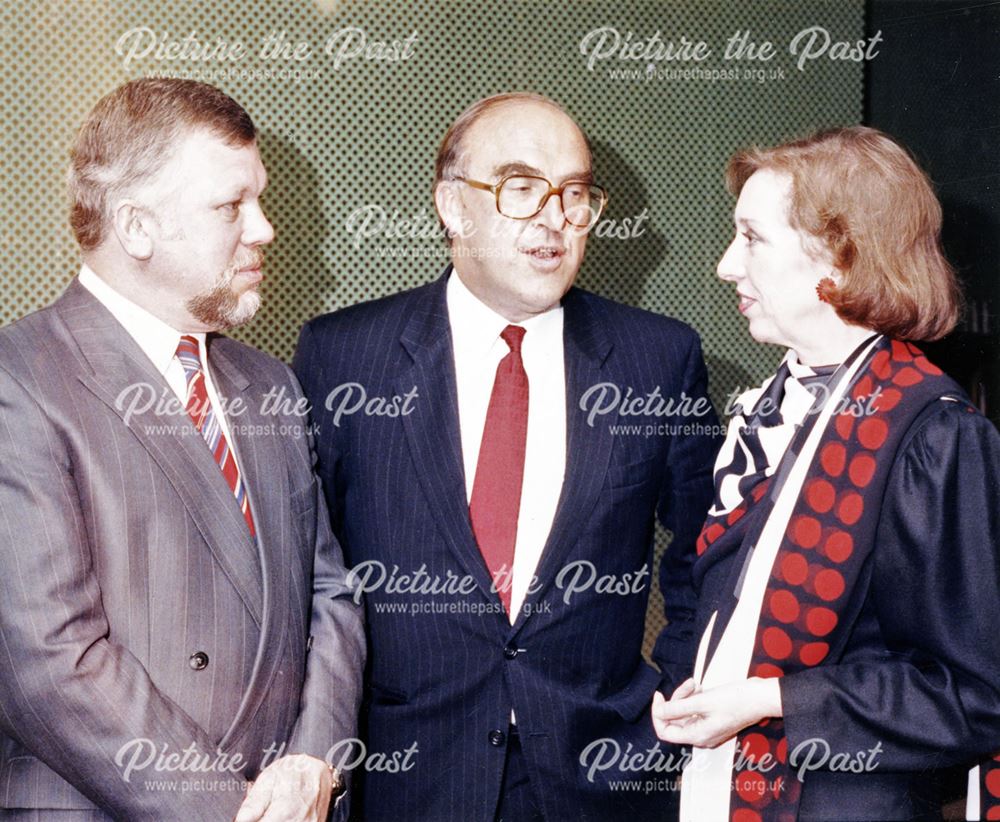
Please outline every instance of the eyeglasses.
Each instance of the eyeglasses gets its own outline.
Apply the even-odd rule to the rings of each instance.
[[[547,178],[528,175],[511,175],[503,178],[495,185],[462,177],[456,179],[474,188],[490,192],[495,196],[497,210],[501,215],[518,220],[530,219],[541,212],[552,195],[558,196],[566,221],[575,227],[589,229],[597,222],[608,201],[608,196],[604,188],[598,185],[582,181],[569,181],[558,187],[554,187]]]

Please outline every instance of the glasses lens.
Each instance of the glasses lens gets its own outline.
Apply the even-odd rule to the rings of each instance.
[[[506,179],[500,188],[498,202],[501,214],[516,219],[524,219],[533,216],[539,209],[540,200],[547,192],[549,187],[548,182],[540,178],[527,176],[514,176]]]
[[[516,176],[507,178],[502,184],[499,191],[498,204],[501,215],[516,219],[525,219],[535,216],[544,206],[543,200],[549,194],[550,185],[547,179],[529,176]],[[562,206],[567,222],[577,227],[590,228],[597,221],[604,206],[605,196],[601,188],[584,182],[576,183],[571,182],[565,185],[562,192]]]
[[[599,187],[582,183],[571,183],[564,186],[562,197],[563,210],[567,221],[571,224],[578,227],[589,228],[596,222],[603,208],[604,198],[603,191]]]

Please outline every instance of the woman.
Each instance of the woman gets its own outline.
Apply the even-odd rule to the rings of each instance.
[[[718,266],[719,277],[734,284],[753,339],[789,348],[776,375],[741,396],[715,469],[716,497],[701,536],[694,576],[700,591],[698,649],[693,675],[667,700],[657,693],[652,712],[658,737],[694,748],[682,780],[681,815],[683,820],[906,819],[940,815],[939,779],[946,768],[971,764],[1000,747],[1000,436],[958,388],[909,341],[935,340],[952,330],[959,312],[959,290],[938,246],[942,212],[927,179],[903,149],[876,129],[857,127],[832,131],[771,149],[741,152],[727,166],[727,185],[737,197],[736,235]]]

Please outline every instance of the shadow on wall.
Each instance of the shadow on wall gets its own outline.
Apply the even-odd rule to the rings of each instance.
[[[705,354],[705,361],[710,376],[709,389],[709,394],[722,423],[728,423],[727,413],[733,409],[727,407],[731,400],[747,389],[760,384],[760,379],[754,378],[753,374],[740,363],[711,354]]]
[[[668,246],[666,237],[654,229],[650,215],[654,209],[644,180],[633,168],[609,143],[597,141],[592,144],[596,181],[607,189],[610,198],[607,210],[589,237],[586,258],[577,282],[582,287],[608,298],[634,306],[642,306],[645,287],[664,259]]]
[[[327,296],[337,289],[337,278],[322,254],[330,231],[320,195],[320,178],[307,156],[292,143],[272,133],[262,133],[259,138],[261,156],[268,173],[268,187],[263,199],[265,211],[275,230],[275,241],[265,251],[267,276],[262,287],[262,307],[251,325],[233,335],[287,362],[292,358],[300,329],[305,322],[327,310]]]

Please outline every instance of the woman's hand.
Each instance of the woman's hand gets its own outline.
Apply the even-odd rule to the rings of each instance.
[[[777,679],[752,677],[742,682],[701,690],[691,678],[680,684],[668,702],[659,692],[655,692],[651,713],[655,732],[661,741],[712,749],[728,740],[744,728],[754,724],[765,718],[782,716],[782,710],[779,683]]]

